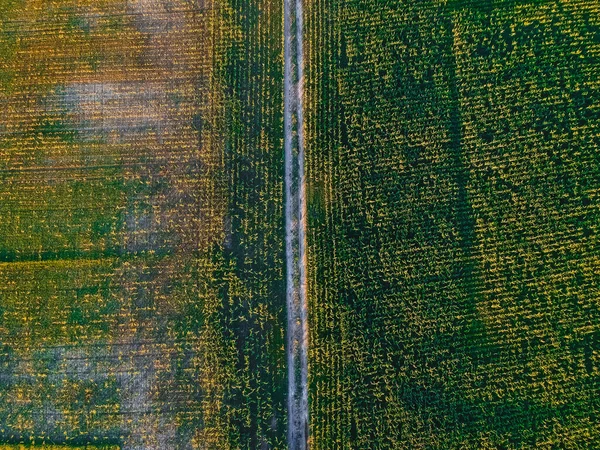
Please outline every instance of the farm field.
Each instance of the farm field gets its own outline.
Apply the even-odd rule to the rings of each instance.
[[[3,0],[0,4],[0,352],[0,448],[107,449],[284,448],[286,428],[285,393],[285,287],[283,283],[282,142],[282,92],[271,88],[282,83],[281,6],[264,1],[190,2],[183,0]]]
[[[600,449],[600,95],[600,3],[593,0],[0,0],[0,450],[401,449]]]
[[[305,112],[308,194],[310,449],[557,449],[600,448],[599,403],[600,375],[600,249],[598,241],[600,180],[600,5],[595,1],[426,1],[312,0],[305,3],[306,103]]]

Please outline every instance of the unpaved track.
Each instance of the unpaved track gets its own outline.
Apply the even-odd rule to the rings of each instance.
[[[303,108],[303,97],[302,0],[284,0],[284,140],[285,162],[285,203],[287,298],[288,323],[288,445],[290,450],[304,450],[308,448],[308,389],[307,385],[308,369],[307,353],[308,337],[306,285],[306,209],[304,163]]]

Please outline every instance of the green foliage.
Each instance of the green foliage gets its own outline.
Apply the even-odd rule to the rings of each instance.
[[[598,278],[600,255],[595,234],[600,217],[596,203],[600,189],[598,125],[597,52],[598,3],[590,0],[572,5],[556,2],[386,2],[342,0],[333,2],[311,2],[307,18],[307,134],[311,204],[323,203],[325,214],[310,215],[311,448],[433,448],[440,449],[489,448],[595,448],[600,446],[598,426],[600,373],[597,335],[600,329]]]
[[[260,0],[207,3],[201,7],[177,1],[126,4],[120,0],[68,0],[57,2],[0,2],[0,103],[9,106],[0,125],[0,398],[0,443],[53,442],[76,447],[95,442],[119,443],[132,448],[285,448],[285,386],[282,183],[282,93],[272,88],[282,84],[281,6]]]
[[[233,448],[247,449],[262,448],[286,448],[286,357],[284,349],[286,316],[285,305],[284,265],[283,178],[283,105],[282,90],[273,86],[283,86],[282,43],[282,4],[261,0],[231,0],[227,5],[231,15],[227,28],[238,31],[225,49],[224,62],[221,68],[227,86],[225,176],[229,189],[225,247],[223,252],[226,274],[220,292],[224,308],[220,316],[223,331],[235,350],[234,363],[237,377],[234,387],[227,392],[226,405],[231,427],[230,441]]]

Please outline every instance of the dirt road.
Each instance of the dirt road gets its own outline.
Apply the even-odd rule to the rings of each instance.
[[[304,163],[303,108],[303,97],[302,0],[284,0],[284,119],[285,181],[285,202],[287,297],[288,321],[288,442],[290,450],[304,450],[308,448],[308,389],[307,385],[308,367],[307,356],[308,334],[306,284],[306,209]]]

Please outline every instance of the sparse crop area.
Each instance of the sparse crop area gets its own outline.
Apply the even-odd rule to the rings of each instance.
[[[600,177],[599,10],[597,1],[462,1],[388,2],[341,0],[308,2],[305,32],[307,62],[306,109],[309,219],[310,415],[312,449],[353,448],[436,449],[599,448],[600,328],[600,255],[598,243]]]
[[[13,0],[0,2],[0,376],[0,444],[8,448],[119,448],[124,449],[283,448],[285,437],[285,293],[283,284],[282,113],[282,80],[281,7],[262,1],[221,3],[178,0]]]

